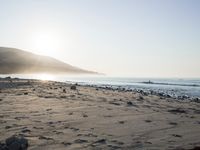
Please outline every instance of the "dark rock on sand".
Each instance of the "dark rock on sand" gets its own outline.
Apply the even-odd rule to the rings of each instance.
[[[174,109],[168,110],[168,112],[175,113],[175,114],[178,113],[187,113],[187,111],[181,108],[178,108]]]
[[[172,134],[172,136],[180,138],[183,136],[176,134]]]
[[[200,146],[197,146],[195,147],[189,150],[200,150]]]
[[[89,141],[82,139],[78,139],[73,142],[78,143],[85,143]]]
[[[129,106],[134,106],[134,104],[130,101],[128,101],[127,104]]]
[[[153,122],[150,120],[145,120],[145,122],[149,123]]]
[[[139,100],[143,100],[145,99],[141,96],[139,96]]]
[[[72,144],[73,143],[66,142],[62,142],[63,145],[68,146]]]
[[[127,106],[131,106],[138,107],[135,103],[134,105],[131,101],[129,101],[125,104],[127,104]]]
[[[106,144],[106,139],[101,139],[99,140],[98,140],[95,142],[93,143],[97,143]]]
[[[21,136],[21,137],[12,136],[12,137],[7,138],[5,142],[5,145],[3,146],[5,150],[27,150],[28,146],[28,140]],[[2,148],[1,146],[0,149]]]
[[[72,90],[76,90],[76,86],[74,85],[73,85],[69,88]]]
[[[200,98],[194,98],[193,101],[199,103],[200,103]]]
[[[0,150],[8,150],[7,146],[3,143],[0,143]]]

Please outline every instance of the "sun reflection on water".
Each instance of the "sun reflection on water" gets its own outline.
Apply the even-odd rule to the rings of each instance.
[[[48,74],[42,73],[44,74],[39,74],[35,75],[35,79],[36,77],[37,79],[45,81],[50,80],[54,80],[54,76],[50,74]]]

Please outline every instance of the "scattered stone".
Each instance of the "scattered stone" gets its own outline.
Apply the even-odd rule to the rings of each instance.
[[[78,139],[73,142],[78,143],[85,143],[89,141],[82,139]]]
[[[60,143],[66,146],[68,146],[72,144],[73,143],[65,142]]]
[[[127,104],[129,106],[134,106],[134,104],[130,101],[128,101]]]
[[[5,129],[9,129],[13,127],[10,126],[5,126]]]
[[[106,143],[106,139],[99,139],[101,140],[97,140],[95,143],[107,144]]]
[[[196,146],[193,148],[189,150],[200,150],[200,146]]]
[[[63,95],[61,95],[60,98],[67,98],[67,96]]]
[[[67,115],[73,115],[73,112],[71,112]]]
[[[111,104],[119,106],[121,104],[114,102],[109,102],[109,104]]]
[[[88,117],[88,115],[87,114],[83,114],[83,117]]]
[[[25,133],[30,133],[32,131],[28,129],[24,129],[20,132]]]
[[[167,93],[166,98],[171,98],[172,96],[168,94]]]
[[[53,109],[51,109],[46,109],[46,111],[49,111]]]
[[[178,113],[187,113],[187,111],[181,108],[178,108],[174,109],[168,110],[168,112],[175,113],[175,114]]]
[[[76,85],[73,85],[69,88],[72,90],[76,90]]]
[[[193,101],[199,103],[200,103],[200,98],[194,98]]]
[[[39,139],[49,140],[53,140],[53,138],[51,138],[43,136],[39,136]]]
[[[176,134],[172,134],[172,136],[181,138],[183,136]]]
[[[4,78],[8,80],[12,79],[9,75],[8,77],[6,77]]]
[[[179,125],[175,122],[171,122],[168,124],[173,125]]]
[[[5,150],[27,150],[28,146],[28,140],[26,139],[22,136],[18,137],[14,136],[11,137],[6,139],[5,144],[4,146]]]
[[[140,101],[141,100],[143,100],[145,99],[141,96],[139,96]]]
[[[158,93],[158,96],[164,97],[164,93],[160,93],[162,92]]]
[[[149,123],[153,121],[150,120],[145,120],[145,122]]]
[[[126,122],[122,121],[119,121],[120,124],[124,124]]]
[[[5,145],[7,144],[1,143],[0,144],[0,150],[8,150],[7,146]]]

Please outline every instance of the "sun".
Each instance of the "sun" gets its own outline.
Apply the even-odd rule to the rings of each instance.
[[[37,74],[34,76],[35,78],[43,81],[54,80],[55,79],[53,75],[44,73],[42,74]]]
[[[40,54],[38,55],[42,55],[54,57],[58,55],[59,51],[61,48],[62,42],[61,42],[62,40],[58,33],[50,31],[46,32],[48,31],[39,31],[41,32],[37,31],[39,32],[34,32],[31,39],[31,45],[33,46],[31,46],[35,53]]]

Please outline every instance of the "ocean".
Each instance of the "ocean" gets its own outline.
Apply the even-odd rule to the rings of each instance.
[[[83,76],[85,77],[77,76],[53,76],[53,78],[49,78],[49,80],[64,82],[71,83],[77,83],[83,85],[90,85],[100,87],[122,88],[123,88],[127,90],[142,90],[146,92],[151,92],[162,93],[166,95],[169,95],[173,97],[179,97],[181,96],[193,98],[199,97],[200,99],[200,78],[179,78],[181,79],[175,78],[135,78],[115,77],[107,77],[103,76],[95,77],[89,77]],[[3,77],[8,76],[15,77],[33,79],[41,79],[39,75],[4,75],[0,77]],[[46,79],[44,75],[42,79]]]

